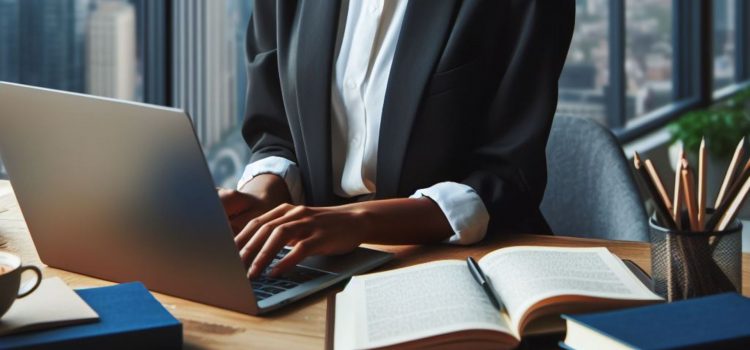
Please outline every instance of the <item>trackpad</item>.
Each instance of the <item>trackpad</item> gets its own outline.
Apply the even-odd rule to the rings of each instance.
[[[303,260],[299,265],[330,272],[339,273],[361,273],[378,265],[390,259],[393,256],[389,253],[363,248],[357,248],[356,250],[348,254],[329,256],[312,256]]]

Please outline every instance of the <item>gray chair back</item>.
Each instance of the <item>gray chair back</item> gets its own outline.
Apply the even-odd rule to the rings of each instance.
[[[556,116],[553,123],[546,150],[548,174],[547,185],[540,209],[555,235],[637,241],[648,241],[648,221],[644,206],[628,162],[618,142],[610,131],[590,119],[565,116]]]

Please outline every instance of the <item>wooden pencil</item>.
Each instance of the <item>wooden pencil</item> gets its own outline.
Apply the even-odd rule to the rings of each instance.
[[[706,227],[706,231],[715,231],[719,222],[729,208],[734,199],[739,193],[745,181],[750,175],[750,160],[748,160],[740,173],[732,183],[732,184],[726,192],[724,198],[719,206],[715,209],[714,213],[707,222]]]
[[[655,186],[657,190],[659,196],[665,207],[670,214],[672,211],[672,204],[669,196],[662,181],[661,180],[659,175],[650,159],[645,159],[644,164],[645,168],[648,174]]]
[[[681,171],[681,162],[685,157],[684,150],[681,150],[675,168],[675,180],[674,187],[672,211],[673,219],[678,229],[682,229],[682,195],[683,195],[682,190],[681,178],[682,180]]]
[[[697,230],[700,231],[704,229],[705,223],[707,193],[706,185],[707,181],[706,177],[707,167],[707,158],[705,142],[705,138],[703,138],[700,145],[698,157],[698,166],[697,175],[698,179],[697,184]]]
[[[680,172],[681,176],[681,181],[683,192],[683,200],[688,216],[690,228],[691,231],[695,232],[699,231],[696,199],[695,194],[692,172],[686,159],[682,159]]]
[[[731,204],[727,210],[724,214],[716,227],[717,231],[721,231],[725,230],[728,226],[734,220],[738,213],[740,208],[742,207],[747,196],[750,191],[750,177],[745,179],[745,180],[737,196],[733,199]]]
[[[637,152],[634,152],[633,160],[634,162],[634,166],[639,177],[646,188],[649,196],[652,198],[655,205],[657,222],[666,228],[675,229],[676,227],[673,220],[671,210],[671,203],[669,203],[669,198],[665,191],[661,182],[651,164],[651,171],[648,166],[650,163],[647,159],[644,163]]]
[[[714,208],[718,208],[721,204],[724,198],[726,193],[731,186],[735,178],[737,172],[737,168],[744,154],[744,146],[745,138],[743,137],[739,142],[729,164],[728,168],[726,171],[725,176],[715,201]]]

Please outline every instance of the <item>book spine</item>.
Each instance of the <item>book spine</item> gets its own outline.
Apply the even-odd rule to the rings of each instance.
[[[66,339],[55,342],[41,342],[33,345],[10,348],[8,349],[50,349],[71,350],[104,349],[116,350],[135,349],[182,349],[182,325],[178,324],[128,332],[102,334],[93,336],[70,339]]]

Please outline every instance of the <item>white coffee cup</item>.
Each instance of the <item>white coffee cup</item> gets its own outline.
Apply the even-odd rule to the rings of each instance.
[[[22,298],[32,293],[40,284],[42,277],[41,271],[38,267],[31,265],[22,266],[20,257],[10,253],[4,252],[0,252],[0,318],[6,313],[17,298]],[[21,287],[21,280],[22,274],[26,271],[32,271],[35,276],[27,281]]]

